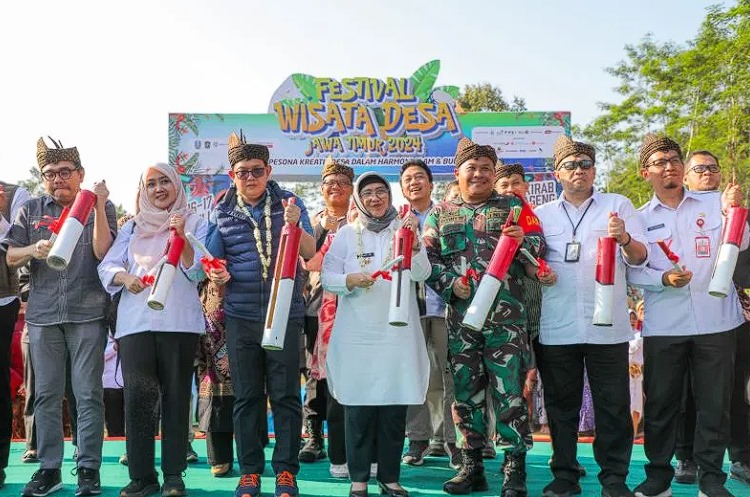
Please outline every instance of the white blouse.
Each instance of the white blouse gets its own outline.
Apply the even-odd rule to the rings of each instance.
[[[183,267],[181,262],[174,279],[163,310],[159,311],[149,308],[147,304],[150,287],[137,294],[132,294],[121,285],[115,285],[113,281],[115,274],[124,271],[140,277],[146,274],[147,270],[134,262],[134,258],[129,245],[134,226],[132,220],[123,226],[105,257],[98,267],[99,277],[106,291],[113,295],[122,290],[118,308],[115,339],[125,336],[148,331],[165,332],[184,332],[201,334],[205,333],[205,323],[197,287],[199,282],[205,277],[200,260],[203,255],[195,249],[194,264],[189,268]],[[193,234],[201,243],[205,243],[207,224],[205,220],[198,218]]]
[[[412,294],[408,327],[395,327],[388,324],[391,282],[378,278],[373,286],[368,289],[356,288],[350,291],[346,286],[346,275],[350,273],[374,274],[392,255],[392,239],[398,221],[394,221],[389,228],[377,233],[363,229],[361,236],[361,254],[358,234],[354,224],[341,227],[324,259],[321,275],[322,284],[325,289],[339,295],[338,304],[327,357],[327,376],[329,388],[336,399],[343,405],[418,405],[424,403],[429,377],[429,361],[421,325],[414,282],[423,281],[430,275],[431,267],[423,246],[412,258],[411,279]],[[365,256],[369,261],[364,268],[359,265]]]

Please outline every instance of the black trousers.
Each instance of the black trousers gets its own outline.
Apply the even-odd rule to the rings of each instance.
[[[309,419],[322,421],[326,420],[327,402],[328,392],[326,380],[318,380],[312,377],[309,373],[309,367],[318,333],[318,317],[306,316],[304,320],[305,350],[306,361],[308,367],[305,368],[305,377],[306,381],[305,386],[305,401],[303,407],[303,415],[306,420]]]
[[[347,463],[346,455],[345,432],[345,419],[344,408],[334,397],[328,390],[327,392],[327,400],[328,456],[330,463],[338,465]],[[325,382],[326,386],[327,389],[327,382]]]
[[[104,388],[105,425],[108,437],[121,437],[125,436],[124,392],[123,388]]]
[[[403,450],[405,435],[407,405],[369,406],[353,406],[345,405],[344,409],[345,421],[346,457],[351,482],[368,482],[370,477],[370,463],[378,463],[377,479],[384,484],[399,482],[400,476],[401,455]]]
[[[286,471],[297,474],[299,470],[298,454],[302,422],[302,409],[300,395],[299,346],[303,325],[302,319],[289,320],[282,350],[271,351],[261,348],[264,323],[226,316],[227,347],[231,368],[235,399],[233,418],[239,465],[242,474],[263,473],[265,465],[265,458],[259,430],[266,416],[266,392],[270,401],[274,421],[275,443],[271,466],[276,474]]]
[[[194,333],[162,332],[143,332],[119,338],[119,350],[123,374],[126,428],[126,447],[129,463],[128,467],[130,479],[141,479],[155,473],[155,438],[158,407],[161,413],[161,466],[163,475],[180,475],[186,468],[187,436],[189,421],[186,415],[189,409],[193,374],[193,363],[199,335]]]
[[[740,462],[746,465],[750,464],[750,406],[747,396],[747,387],[750,380],[750,323],[746,322],[737,330],[736,337],[734,379],[731,397],[730,412],[730,422],[729,457],[732,462]],[[691,375],[689,371],[685,380],[684,408],[678,416],[675,455],[678,460],[693,460],[693,455],[696,424],[696,410],[693,396]]]
[[[206,442],[208,463],[212,466],[222,464],[233,463],[234,458],[233,445],[234,441],[232,432],[214,432],[210,431],[206,433]]]
[[[693,391],[697,408],[697,422],[695,432],[694,459],[699,467],[699,482],[701,489],[707,485],[724,484],[727,475],[722,471],[723,456],[729,440],[729,415],[734,367],[734,349],[737,329],[719,333],[691,336],[661,336],[644,338],[644,384],[645,404],[644,409],[645,453],[649,461],[645,466],[646,477],[667,483],[673,479],[674,471],[671,461],[674,454],[678,412],[680,408],[684,379],[689,367],[692,372],[691,377]]]
[[[551,470],[555,478],[575,482],[579,479],[576,458],[579,420],[584,384],[583,376],[585,365],[591,390],[596,422],[596,433],[593,445],[594,455],[600,469],[598,477],[602,486],[625,481],[630,463],[633,440],[633,430],[630,412],[629,367],[628,342],[611,345],[578,344],[570,345],[539,345],[537,363],[544,388],[545,407],[548,415],[553,451]]]
[[[10,368],[11,346],[15,325],[20,307],[20,301],[16,298],[13,302],[0,307],[0,469],[5,469],[8,465],[10,446],[12,434],[12,409],[10,379]],[[5,256],[1,252],[0,256]]]

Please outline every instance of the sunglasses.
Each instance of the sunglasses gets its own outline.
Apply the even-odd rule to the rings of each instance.
[[[235,177],[241,180],[246,180],[252,175],[253,178],[259,178],[263,177],[266,173],[266,169],[262,167],[250,169],[239,169],[233,172]]]
[[[69,169],[65,168],[67,169],[62,169],[58,171],[47,171],[42,173],[43,178],[48,181],[53,181],[57,175],[63,180],[67,180],[71,177],[72,173],[78,169],[78,168],[73,169]]]
[[[591,169],[594,165],[594,161],[590,160],[581,160],[579,161],[568,161],[564,162],[559,165],[558,169],[564,169],[569,171],[573,171],[580,167],[583,170],[587,170]]]

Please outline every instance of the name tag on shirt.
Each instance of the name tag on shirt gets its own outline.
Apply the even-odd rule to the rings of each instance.
[[[652,231],[666,227],[665,226],[664,222],[660,224],[648,227],[647,230],[648,232]]]
[[[710,241],[709,237],[703,236],[698,236],[695,238],[695,242],[696,258],[711,258]]]
[[[564,261],[567,262],[578,262],[580,258],[580,248],[581,244],[578,242],[570,242],[566,244],[565,258]]]

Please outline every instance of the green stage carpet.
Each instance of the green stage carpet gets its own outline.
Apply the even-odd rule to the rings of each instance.
[[[443,481],[456,474],[447,464],[447,458],[427,458],[425,464],[419,467],[402,466],[402,483],[414,496],[445,495],[441,490]],[[185,478],[189,496],[231,496],[237,481],[236,473],[230,478],[215,478],[210,475],[206,460],[205,441],[197,438],[192,447],[200,454],[200,462],[189,465]],[[328,473],[328,461],[302,465],[298,478],[302,496],[347,496],[349,481],[332,479]],[[118,459],[125,449],[125,442],[117,440],[104,442],[104,454],[101,474],[104,496],[117,496],[119,489],[129,482],[127,468],[118,464]],[[527,460],[529,497],[539,497],[543,488],[552,478],[547,464],[551,451],[550,443],[537,441]],[[19,460],[25,448],[21,441],[12,444],[6,484],[0,492],[2,497],[19,495],[24,485],[37,468],[36,464],[24,464]],[[601,489],[596,476],[597,469],[593,457],[591,444],[582,442],[579,446],[579,458],[589,475],[582,479],[583,496],[599,496]],[[63,472],[64,488],[53,495],[60,497],[74,497],[76,477],[69,474],[74,465],[71,459],[73,449],[70,442],[66,442]],[[635,445],[628,483],[633,487],[644,478],[643,464],[645,459],[642,445]],[[499,459],[486,461],[490,485],[489,492],[471,494],[475,496],[498,496],[502,479],[498,472],[500,463]],[[695,497],[698,492],[697,485],[687,485],[673,484],[673,495],[679,497]],[[737,496],[750,496],[750,487],[729,479],[728,488]],[[269,463],[262,487],[264,496],[273,496],[274,482]],[[373,481],[369,488],[371,496],[378,495],[377,488]],[[266,452],[269,462],[272,444]],[[728,462],[725,468],[728,472]]]

